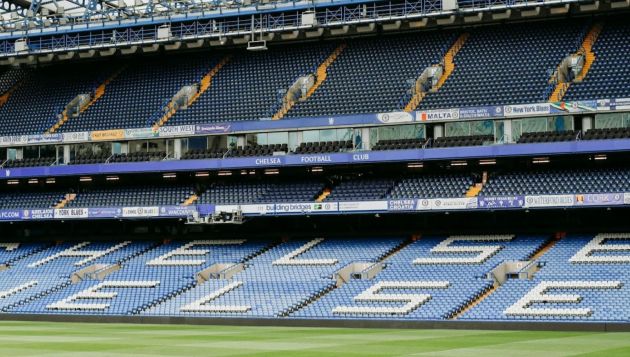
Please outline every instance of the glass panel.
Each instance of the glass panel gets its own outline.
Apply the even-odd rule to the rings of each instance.
[[[354,129],[354,138],[353,142],[354,146],[357,150],[363,150],[362,130],[363,129]]]
[[[291,132],[289,133],[288,134],[288,146],[290,151],[294,151],[298,146],[298,132]]]
[[[352,129],[350,128],[344,128],[340,129],[337,129],[337,140],[340,141],[351,141],[352,139]]]
[[[444,124],[445,130],[445,137],[462,136],[466,136],[470,135],[471,130],[470,126],[470,122],[450,122]]]
[[[315,130],[312,130],[308,131],[304,131],[302,134],[302,141],[305,142],[319,142],[319,131]]]
[[[7,150],[7,159],[10,160],[16,160],[17,158],[17,149],[11,148]]]
[[[174,151],[175,145],[175,140],[173,139],[168,139],[170,140],[166,140],[166,153],[169,158],[174,158],[175,156],[175,149]]]
[[[112,152],[115,154],[121,154],[122,152],[122,143],[114,142],[116,143],[112,143]]]
[[[495,128],[495,138],[497,142],[502,143],[505,141],[505,125],[504,121],[499,120],[494,122]]]
[[[237,146],[238,144],[238,137],[236,136],[228,136],[227,139],[227,145],[229,148],[233,148]]]
[[[608,113],[606,114],[596,114],[595,120],[594,127],[599,129],[606,128],[613,128],[630,127],[630,113]]]
[[[212,151],[226,151],[227,147],[228,138],[225,136],[209,136],[203,143],[199,140],[197,140],[202,138],[191,138],[189,145],[191,150],[194,149],[203,149],[201,150],[209,149]]]
[[[372,146],[376,145],[376,144],[378,141],[379,128],[370,128],[370,145]]]
[[[29,146],[31,147],[24,147],[23,150],[23,157],[24,159],[35,158],[39,158],[39,148],[34,146]]]
[[[147,151],[150,152],[166,152],[166,140],[162,139],[160,140],[152,140],[147,142]]]
[[[268,133],[267,137],[268,142],[267,143],[268,145],[283,144],[288,144],[288,132],[274,132],[272,133]]]
[[[319,136],[319,140],[320,142],[333,141],[337,141],[337,133],[335,129],[328,129],[326,130],[320,130]]]
[[[267,143],[267,133],[260,133],[256,134],[246,134],[246,145],[251,146],[262,145],[266,145]]]
[[[494,125],[492,120],[485,120],[481,121],[477,121],[471,122],[470,129],[471,127],[470,135],[493,135],[494,131]]]
[[[573,129],[573,116],[557,116],[548,118],[548,131],[564,131]]]
[[[56,157],[56,146],[48,145],[38,146],[39,150],[39,157],[43,158],[47,158]]]

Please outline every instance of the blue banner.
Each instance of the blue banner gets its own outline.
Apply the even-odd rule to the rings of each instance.
[[[517,196],[441,198],[427,199],[410,199],[371,201],[330,202],[274,203],[219,205],[205,204],[190,206],[117,207],[70,208],[54,209],[12,210],[0,210],[0,221],[85,219],[114,218],[136,219],[157,218],[185,218],[193,216],[209,216],[217,212],[230,212],[239,211],[246,216],[276,215],[325,214],[370,213],[436,210],[440,211],[527,208],[548,208],[594,206],[630,205],[630,193],[607,193],[605,194],[580,194]]]
[[[604,193],[602,194],[580,194],[575,196],[575,200],[574,204],[577,206],[581,206],[614,205],[620,205],[624,204],[624,193]]]
[[[478,197],[478,204],[479,208],[486,208],[490,209],[495,208],[520,208],[524,206],[525,202],[525,196],[510,196],[488,197],[483,197],[485,196]]]
[[[529,155],[537,155],[572,154],[623,151],[630,151],[630,139],[612,139],[610,140],[588,140],[569,142],[537,143],[513,145],[494,145],[470,147],[458,147],[402,150],[372,151],[306,155],[294,155],[197,160],[176,160],[130,163],[122,163],[71,165],[0,169],[0,179],[90,175],[119,174],[157,172],[240,169],[291,166],[314,166],[365,163],[402,162],[432,160],[475,159],[481,157],[488,158]]]
[[[408,199],[404,200],[392,200],[388,201],[388,211],[411,211],[415,210],[417,200],[413,199]]]
[[[122,208],[108,207],[99,207],[95,208],[89,208],[88,214],[90,218],[117,218],[122,216]]]
[[[23,214],[22,216],[23,211],[19,210],[0,210],[0,221],[17,221],[23,219]],[[28,212],[28,209],[27,211],[24,212]]]
[[[193,206],[161,206],[160,209],[160,217],[185,217],[192,216],[198,210]]]
[[[35,209],[33,210],[25,210],[23,214],[24,214],[24,219],[42,220],[53,219],[54,217],[54,209]]]
[[[459,109],[459,119],[480,119],[502,117],[503,115],[503,107],[499,106],[485,106],[483,107],[479,107],[465,108]]]

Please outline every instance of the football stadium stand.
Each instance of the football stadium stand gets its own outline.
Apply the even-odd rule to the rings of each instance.
[[[158,242],[90,242],[51,244],[2,243],[0,256],[6,267],[1,273],[0,308],[5,313],[70,314],[275,318],[445,320],[626,321],[630,318],[623,302],[628,299],[628,277],[619,268],[630,261],[625,253],[630,235],[621,233],[601,233],[594,235],[567,236],[557,240],[541,235],[478,235],[416,238],[412,240],[389,238],[339,238],[296,240],[281,243],[241,239]]]
[[[179,54],[145,58],[141,60],[49,65],[38,69],[5,69],[0,82],[1,96],[0,118],[5,124],[0,129],[0,135],[40,134],[46,132],[73,132],[253,120],[271,118],[289,99],[293,102],[282,119],[398,111],[404,109],[418,82],[427,68],[438,65],[444,72],[434,85],[428,82],[425,94],[417,106],[422,109],[436,109],[545,102],[549,96],[551,74],[568,55],[582,51],[580,45],[594,23],[583,20],[571,20],[482,27],[470,31],[458,52],[452,56],[452,68],[446,68],[445,56],[461,34],[447,31],[347,40],[333,61],[326,62],[326,58],[340,45],[336,42],[317,42],[290,46],[290,51],[247,52],[235,50],[216,53]],[[629,28],[625,21],[613,19],[606,23],[592,45],[593,60],[583,79],[566,88],[565,100],[593,100],[601,98],[621,98],[629,96],[624,51]],[[322,76],[302,93],[296,84],[309,76]],[[318,73],[321,63],[328,63],[323,73]],[[186,99],[182,103],[174,98]],[[18,117],[26,120],[14,121]]]
[[[115,11],[105,2],[80,17],[62,17],[30,10],[16,17],[4,11],[0,32],[0,318],[84,319],[171,322],[385,326],[414,326],[421,321],[432,326],[537,326],[581,329],[596,325],[630,330],[630,230],[630,30],[628,1],[535,2],[398,0],[379,2],[331,1],[214,2],[193,12],[181,1],[167,24],[150,7],[167,8],[150,0],[141,19],[131,12],[142,0]]]

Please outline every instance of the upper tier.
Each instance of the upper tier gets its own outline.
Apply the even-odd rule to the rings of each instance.
[[[284,94],[298,78],[315,73],[318,81],[307,97],[288,106],[282,120],[301,117],[323,117],[336,115],[399,111],[405,108],[413,82],[429,66],[442,64],[447,68],[450,62],[445,60],[463,33],[455,30],[442,30],[333,41],[323,41],[270,47],[267,52],[250,52],[240,49],[156,56],[119,60],[59,64],[37,68],[0,68],[0,92],[4,93],[0,101],[0,136],[42,134],[62,122],[57,132],[68,132],[149,127],[166,117],[165,125],[176,125],[268,119],[278,114]],[[438,91],[428,93],[416,107],[424,109],[533,103],[547,101],[550,75],[568,55],[579,50],[586,33],[593,25],[585,20],[564,20],[555,22],[515,24],[468,29],[463,45],[452,59],[453,70]],[[630,25],[617,18],[603,19],[603,30],[592,48],[596,59],[582,83],[573,83],[563,99],[582,100],[630,97],[627,48],[630,37]],[[166,118],[168,103],[182,87],[197,83],[202,89],[187,109],[181,109]],[[77,116],[63,121],[65,106],[80,94],[91,94],[91,103]]]

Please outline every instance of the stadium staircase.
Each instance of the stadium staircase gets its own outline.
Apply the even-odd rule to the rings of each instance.
[[[463,315],[468,311],[472,309],[483,301],[495,292],[500,285],[494,284],[486,289],[483,293],[462,308],[457,312],[450,317],[451,320],[456,320]]]
[[[195,194],[191,194],[182,204],[182,206],[189,206],[195,203],[199,198],[199,196]]]
[[[435,91],[438,91],[444,84],[448,79],[453,72],[455,68],[454,59],[458,52],[464,45],[469,37],[469,33],[462,33],[449,50],[444,57],[443,61],[444,65],[444,72],[442,76],[438,82],[435,87]]]
[[[328,73],[328,69],[335,61],[347,46],[347,43],[343,43],[338,46],[335,49],[317,68],[316,73],[316,78],[315,82],[311,88],[309,89],[304,97],[299,100],[303,101],[307,100],[322,84],[326,79]],[[295,104],[296,102],[292,100],[287,100],[282,106],[278,112],[272,116],[272,120],[279,120],[283,118]]]
[[[344,285],[347,281],[342,280],[335,283],[331,283],[313,294],[303,301],[281,312],[278,316],[281,317],[287,317],[296,312],[304,308],[313,304],[330,293]],[[385,261],[399,252],[415,241],[420,239],[420,235],[414,235],[409,239],[405,240],[387,252],[374,263],[384,263]]]
[[[584,54],[585,59],[584,64],[580,72],[573,81],[577,83],[582,82],[588,73],[596,58],[596,56],[592,49],[600,34],[603,27],[603,23],[595,23],[590,29],[584,38],[579,50],[575,54]],[[556,85],[548,100],[550,102],[560,102],[568,90],[572,82],[560,82],[556,80]],[[556,78],[558,70],[554,75]],[[551,81],[555,80],[553,77]]]
[[[483,188],[483,184],[481,183],[476,183],[470,187],[466,193],[465,197],[477,197],[480,192]]]
[[[202,77],[199,83],[199,89],[197,93],[191,97],[186,106],[192,106],[198,99],[202,95],[211,87],[213,79],[216,75],[231,59],[231,55],[227,55],[218,63],[207,73]],[[157,121],[153,127],[154,132],[155,131],[166,124],[175,114],[179,108],[176,108],[173,102],[169,102],[165,109],[165,114]]]
[[[322,202],[332,193],[332,189],[330,188],[325,188],[319,196],[317,197],[316,202]]]
[[[450,48],[443,57],[442,61],[443,67],[443,73],[435,86],[430,90],[433,92],[438,91],[443,85],[453,72],[455,68],[454,59],[458,52],[462,48],[469,36],[469,33],[463,33],[458,37]],[[427,94],[428,93],[420,89],[420,83],[416,82],[413,95],[403,110],[410,113],[416,109]]]
[[[93,105],[101,98],[104,96],[107,86],[123,72],[127,67],[127,65],[123,65],[107,78],[99,85],[95,89],[93,95],[91,99],[85,107],[81,108],[78,114],[79,115],[84,112]],[[46,134],[51,134],[56,132],[70,119],[65,109],[61,114],[59,121],[46,131]]]
[[[536,260],[543,256],[543,255],[557,244],[562,238],[566,236],[566,233],[557,233],[554,237],[545,243],[539,250],[534,253],[530,259],[532,261]]]
[[[56,204],[54,208],[56,209],[60,209],[66,207],[67,204],[75,199],[76,199],[77,194],[73,193],[71,194],[67,194],[60,202]]]
[[[21,82],[17,82],[19,83],[14,84],[10,89],[0,96],[0,108],[6,104],[10,97],[13,92],[18,89],[21,84]]]

